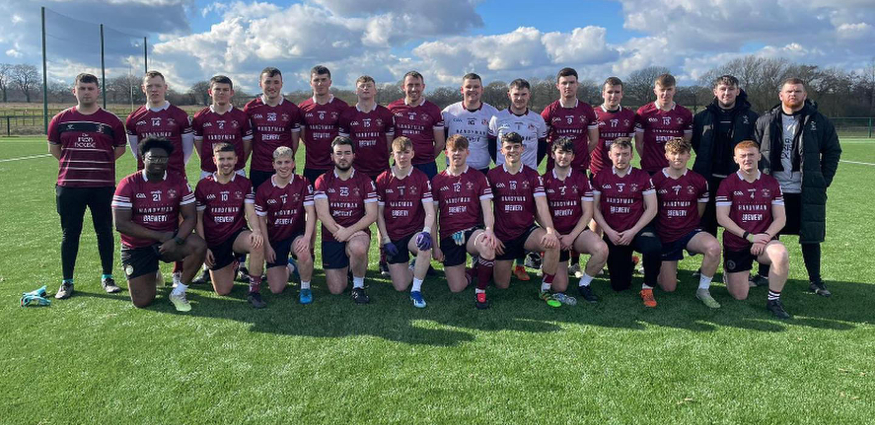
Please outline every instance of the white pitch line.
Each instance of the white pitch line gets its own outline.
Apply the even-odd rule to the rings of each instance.
[[[855,164],[860,165],[875,166],[875,163],[859,162],[856,161],[840,160],[840,162],[845,163]]]
[[[39,155],[34,155],[22,157],[13,158],[5,159],[0,159],[0,163],[24,160],[40,158],[51,156],[51,154],[41,154]]]

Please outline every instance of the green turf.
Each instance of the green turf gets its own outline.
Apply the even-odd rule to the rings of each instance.
[[[59,226],[54,204],[55,159],[43,158],[0,162],[0,229],[5,238],[0,247],[0,319],[3,323],[0,357],[0,423],[47,424],[164,423],[475,424],[636,424],[871,424],[875,400],[875,335],[872,291],[875,278],[875,249],[871,245],[875,166],[843,163],[829,192],[828,239],[824,246],[823,274],[835,296],[827,300],[806,293],[805,274],[796,238],[785,238],[791,253],[791,278],[782,297],[795,320],[781,323],[764,312],[765,289],[754,289],[747,301],[732,301],[720,282],[711,291],[724,308],[712,312],[693,298],[696,259],[682,261],[680,291],[669,294],[656,290],[658,309],[646,310],[635,292],[612,293],[602,277],[593,284],[601,303],[553,309],[536,300],[536,283],[513,282],[509,291],[490,290],[493,308],[484,312],[473,309],[471,290],[451,295],[441,279],[430,279],[423,285],[429,308],[418,310],[370,268],[368,278],[373,305],[354,306],[347,295],[329,296],[320,271],[314,280],[315,304],[297,305],[294,287],[279,296],[265,295],[270,308],[254,312],[245,301],[246,286],[237,285],[230,297],[218,297],[202,286],[191,289],[192,313],[177,314],[166,300],[168,289],[163,287],[154,306],[144,310],[133,308],[125,293],[109,296],[100,289],[96,241],[86,218],[76,276],[76,296],[46,308],[18,308],[19,294],[47,284],[52,294],[60,283]],[[46,153],[42,139],[0,139],[0,160]],[[875,163],[875,141],[845,140],[843,160]],[[120,158],[118,178],[133,170],[131,156]],[[194,176],[196,159],[188,169]]]

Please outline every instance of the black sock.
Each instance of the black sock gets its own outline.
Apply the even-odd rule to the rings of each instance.
[[[810,282],[819,282],[821,279],[820,268],[821,270],[821,245],[818,243],[811,243],[809,244],[801,244],[804,263],[808,273]]]
[[[768,278],[769,273],[770,269],[770,265],[760,263],[759,268],[758,275],[763,277]]]

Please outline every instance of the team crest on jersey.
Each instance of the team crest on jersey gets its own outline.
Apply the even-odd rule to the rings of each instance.
[[[624,124],[625,126],[629,126],[631,122],[630,121],[629,119],[624,119]]]
[[[281,116],[282,121],[287,122],[291,119],[290,118],[289,114],[285,113],[284,112]]]
[[[522,182],[522,186],[523,190],[528,190],[530,186],[530,184],[528,180],[523,180]]]
[[[170,189],[167,191],[167,195],[169,199],[173,199],[177,198],[178,194],[178,192],[174,189]]]
[[[695,188],[693,186],[689,185],[687,187],[687,191],[689,195],[691,195],[695,194]]]
[[[414,196],[416,196],[418,191],[417,187],[414,185],[415,186],[411,186],[410,190],[409,188],[409,193]]]
[[[584,115],[579,115],[579,121],[582,123],[586,123],[587,121],[586,116]]]
[[[239,124],[237,120],[232,120],[231,123],[232,128],[236,129],[237,128],[239,127]]]
[[[377,118],[375,121],[375,125],[378,127],[382,127],[383,126],[383,122],[381,118]]]
[[[357,197],[361,196],[361,192],[360,188],[356,187],[354,187],[352,188],[353,196]]]
[[[528,126],[528,130],[530,131],[534,131],[536,130],[536,126],[533,124],[529,124]]]
[[[636,183],[631,183],[630,186],[630,190],[633,192],[637,192],[639,188],[639,185]]]
[[[238,190],[234,192],[234,196],[236,200],[240,200],[243,199],[243,195],[242,192]]]
[[[422,121],[429,121],[430,119],[430,115],[426,113],[421,114],[422,117]]]
[[[770,198],[771,197],[771,193],[770,189],[766,188],[764,188],[760,191],[762,192],[762,196],[766,198]]]
[[[466,184],[467,190],[473,190],[473,187],[475,185],[471,182],[467,182],[467,186]]]
[[[151,117],[152,126],[155,127],[160,126],[161,124],[161,118],[159,117],[153,117],[152,119]]]
[[[174,118],[168,118],[167,121],[168,125],[171,126],[175,126],[176,124],[176,122]]]
[[[294,193],[292,199],[293,197],[293,202],[297,203],[298,202],[300,201],[300,193]]]
[[[684,119],[682,117],[678,117],[677,120],[676,119],[678,125],[682,125],[684,123]]]

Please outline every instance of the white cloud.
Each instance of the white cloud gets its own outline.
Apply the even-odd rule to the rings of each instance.
[[[837,28],[838,38],[845,40],[856,40],[869,39],[866,41],[871,42],[871,38],[875,35],[875,30],[873,30],[873,26],[864,22],[858,22],[860,23],[846,24],[840,24]]]
[[[10,57],[19,58],[23,56],[21,52],[15,49],[9,49],[5,51],[5,54]]]

